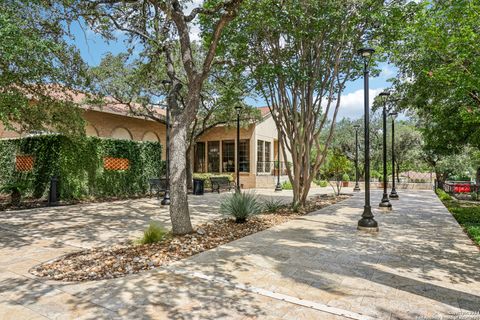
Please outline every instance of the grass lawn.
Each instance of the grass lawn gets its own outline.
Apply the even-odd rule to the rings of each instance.
[[[475,203],[464,201],[451,200],[443,198],[439,193],[441,199],[444,204],[463,228],[464,228],[470,238],[474,240],[476,244],[480,245],[480,203]]]

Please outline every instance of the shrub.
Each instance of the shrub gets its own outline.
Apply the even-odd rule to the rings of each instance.
[[[23,193],[24,193],[27,188],[26,184],[22,182],[10,182],[0,187],[0,193],[6,193],[10,194],[11,199],[11,203],[12,205],[16,205],[20,204],[21,198]]]
[[[285,206],[282,202],[281,200],[280,200],[272,198],[265,200],[263,203],[263,210],[270,213],[274,213],[278,211]]]
[[[68,137],[60,135],[45,135],[40,136],[0,141],[0,184],[11,182],[23,181],[26,185],[25,194],[37,198],[45,197],[48,192],[50,179],[54,175],[59,177],[58,191],[60,199],[80,199],[90,197],[116,197],[142,195],[147,193],[149,186],[149,179],[163,176],[163,162],[161,158],[161,145],[157,142],[139,142],[123,140],[101,139],[94,137]],[[126,158],[129,162],[129,170],[110,171],[104,169],[103,157]],[[32,171],[22,172],[16,171],[16,155],[30,155],[34,157],[34,165]]]
[[[282,185],[282,188],[285,190],[293,190],[293,186],[290,181],[284,181]]]
[[[452,200],[452,197],[443,190],[438,188],[437,187],[436,192],[438,196],[441,201],[448,201]]]
[[[142,238],[137,242],[140,244],[150,244],[162,241],[165,237],[166,236],[166,232],[164,228],[158,224],[154,222],[150,222],[149,226],[144,232]]]
[[[225,174],[205,173],[194,173],[193,175],[193,179],[203,180],[204,182],[204,187],[207,188],[211,188],[210,178],[213,177],[227,177],[231,183],[234,179],[233,175],[229,174]]]
[[[237,223],[241,223],[245,222],[247,218],[253,215],[257,214],[261,212],[262,208],[261,204],[260,204],[256,195],[252,193],[242,192],[237,192],[226,197],[221,203],[220,208],[220,212],[225,216],[230,216],[234,217]]]
[[[479,197],[479,194],[475,192],[471,192],[471,198],[473,201],[477,201]]]
[[[321,187],[326,187],[328,186],[328,182],[326,180],[322,180],[316,179],[315,178],[314,183],[317,185]]]
[[[350,179],[349,175],[345,173],[345,174],[342,175],[342,181],[350,181]]]

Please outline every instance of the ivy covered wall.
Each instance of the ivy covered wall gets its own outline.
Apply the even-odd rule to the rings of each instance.
[[[164,176],[164,163],[161,159],[161,145],[157,142],[143,142],[120,140],[101,139],[94,137],[69,137],[58,135],[50,135],[0,141],[0,185],[8,183],[20,183],[26,186],[25,195],[40,198],[45,197],[48,193],[50,180],[53,175],[59,176],[59,198],[64,200],[75,199],[111,197],[123,197],[143,195],[147,193],[149,188],[148,179]],[[112,158],[129,159],[123,161],[128,164],[128,168],[124,170],[110,170],[104,167],[104,158]],[[33,167],[26,171],[19,170],[17,156],[31,156],[33,160]]]

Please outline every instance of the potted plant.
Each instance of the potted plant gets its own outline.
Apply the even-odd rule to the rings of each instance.
[[[344,173],[342,176],[342,186],[344,187],[348,187],[350,179],[348,174]]]
[[[0,193],[9,193],[11,198],[11,204],[15,206],[19,205],[21,201],[22,193],[26,190],[26,186],[23,183],[19,182],[10,182],[0,187]]]

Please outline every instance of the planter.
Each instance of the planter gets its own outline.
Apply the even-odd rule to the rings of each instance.
[[[11,194],[11,204],[15,206],[18,206],[20,204],[21,200],[21,193],[18,191],[13,191]]]
[[[342,187],[348,187],[349,186],[349,182],[347,181],[343,181],[342,183]]]

